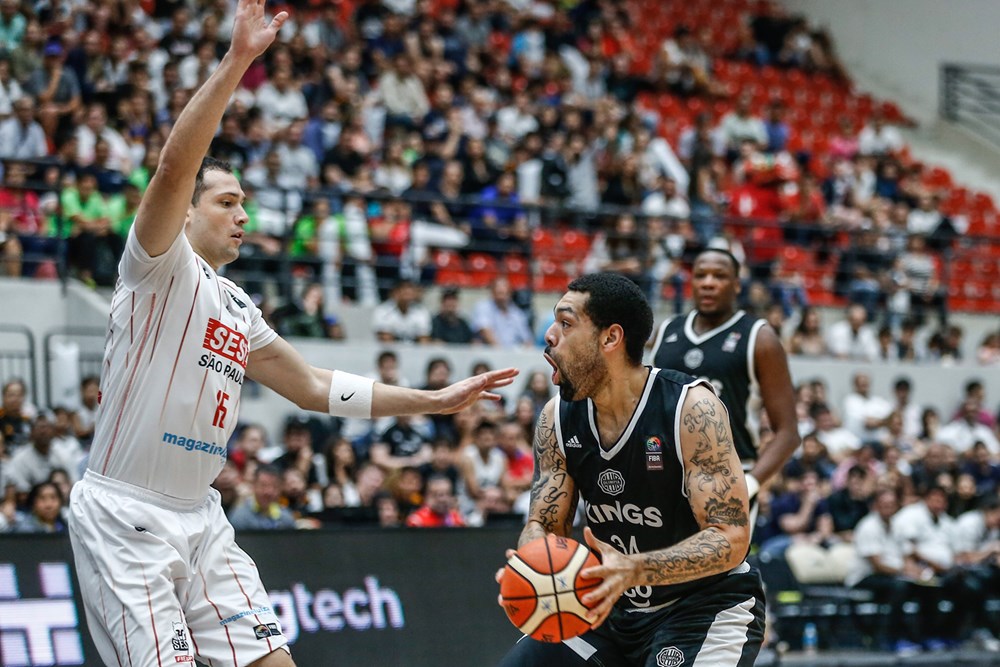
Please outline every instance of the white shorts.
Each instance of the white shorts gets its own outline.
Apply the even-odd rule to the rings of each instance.
[[[218,493],[213,489],[203,500],[191,502],[174,499],[89,472],[72,488],[69,529],[89,629],[105,664],[153,667],[199,662],[215,667],[247,665],[287,644],[253,560],[235,544],[234,532],[221,507]]]

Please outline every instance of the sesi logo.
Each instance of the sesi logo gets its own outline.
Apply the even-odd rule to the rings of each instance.
[[[209,318],[204,340],[203,347],[208,350],[238,364],[245,369],[249,351],[249,346],[246,336],[213,318]]]

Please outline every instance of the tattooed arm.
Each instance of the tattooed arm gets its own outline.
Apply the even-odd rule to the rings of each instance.
[[[518,547],[551,532],[561,536],[570,536],[577,500],[575,486],[567,471],[565,458],[560,450],[555,429],[555,397],[543,408],[536,425],[533,444],[534,458],[534,471],[531,489],[528,519],[519,539]]]
[[[595,626],[602,622],[622,593],[632,586],[676,584],[725,572],[738,566],[746,556],[750,538],[749,503],[744,475],[733,442],[727,413],[720,400],[707,387],[695,386],[688,391],[681,415],[680,446],[684,467],[684,488],[700,531],[677,544],[663,549],[631,555],[622,554],[610,545],[596,539],[589,528],[584,531],[587,542],[602,555],[602,565],[583,570],[582,575],[604,578],[602,584],[583,598],[584,603],[595,604],[590,616]]]

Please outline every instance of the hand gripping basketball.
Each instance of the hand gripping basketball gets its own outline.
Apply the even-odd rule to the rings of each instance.
[[[597,557],[584,545],[572,539],[550,534],[526,544],[511,555],[500,577],[500,593],[501,603],[512,623],[526,634],[537,640],[548,642],[557,642],[577,636],[587,631],[592,626],[586,617],[589,607],[580,600],[584,594],[600,584],[602,579],[581,577],[580,571],[601,564]]]

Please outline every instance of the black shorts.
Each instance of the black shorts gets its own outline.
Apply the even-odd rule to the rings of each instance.
[[[622,611],[616,608],[601,627],[561,643],[545,643],[524,636],[499,663],[499,667],[675,667],[695,663],[723,667],[751,667],[754,663],[763,641],[765,601],[759,573],[752,568],[745,572],[730,575],[659,610],[647,613]]]

